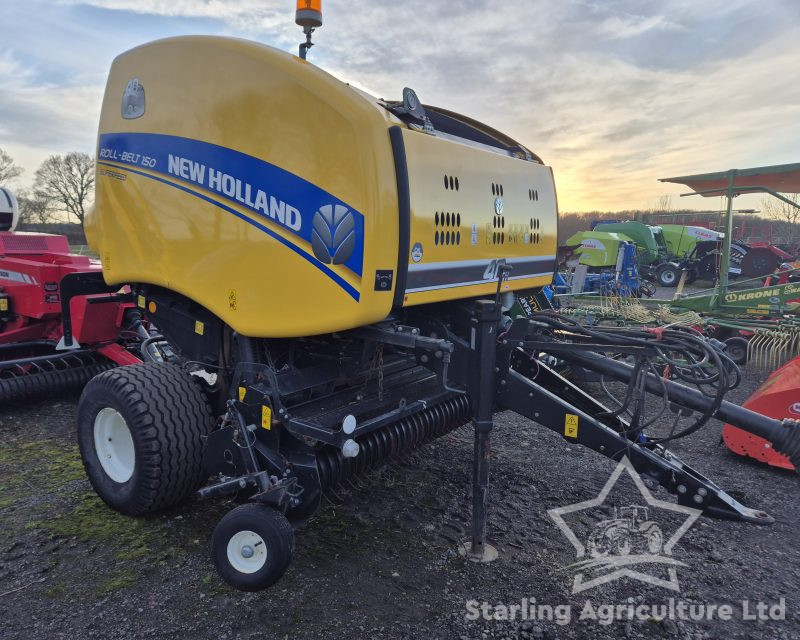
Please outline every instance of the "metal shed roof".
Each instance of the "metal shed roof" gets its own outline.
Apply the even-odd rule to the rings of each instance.
[[[732,174],[734,179],[733,187],[735,193],[758,192],[757,187],[764,187],[772,191],[783,193],[800,193],[800,163],[778,165],[744,169],[735,169],[718,172],[660,179],[659,181],[683,184],[698,193],[707,197],[712,197],[726,194],[729,188]]]

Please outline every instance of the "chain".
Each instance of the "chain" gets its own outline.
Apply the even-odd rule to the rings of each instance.
[[[361,388],[359,394],[362,398],[365,397],[369,381],[373,378],[374,373],[377,368],[378,394],[379,401],[383,399],[383,345],[381,342],[377,347],[372,357],[368,371]]]
[[[384,374],[383,365],[383,344],[380,344],[378,348],[377,354],[378,360],[378,397],[381,402],[383,399],[383,378]]]

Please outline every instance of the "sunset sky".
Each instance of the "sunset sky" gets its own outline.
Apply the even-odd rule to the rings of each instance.
[[[385,98],[398,99],[404,86],[413,87],[424,102],[464,113],[506,132],[539,154],[554,170],[562,211],[649,208],[664,194],[673,194],[673,205],[716,208],[718,200],[680,199],[681,187],[659,184],[658,177],[800,161],[800,2],[793,0],[538,1],[503,2],[490,0],[375,2],[323,1],[325,25],[316,33],[309,59],[335,75]],[[39,163],[50,154],[78,150],[94,153],[97,121],[105,78],[113,56],[142,42],[178,34],[219,34],[246,37],[295,53],[302,34],[293,22],[294,3],[289,0],[3,0],[4,33],[0,45],[0,144],[27,170],[16,186],[28,186]],[[758,205],[744,200],[738,206]]]

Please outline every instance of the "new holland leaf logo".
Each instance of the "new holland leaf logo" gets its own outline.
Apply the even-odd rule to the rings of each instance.
[[[352,256],[355,246],[355,221],[353,215],[344,205],[324,205],[315,213],[312,223],[312,248],[315,255],[320,261],[326,264],[343,264]]]
[[[566,567],[575,573],[572,590],[573,594],[625,577],[679,592],[676,568],[686,564],[671,556],[675,545],[701,514],[700,510],[656,499],[651,494],[626,456],[617,466],[598,496],[590,500],[549,510],[548,514],[574,547],[578,561]],[[602,506],[624,472],[630,475],[645,504],[632,504],[614,509],[614,516],[597,522],[588,533],[579,538],[563,517],[583,511],[588,512]],[[664,510],[685,516],[685,520],[667,537],[663,528],[664,524],[658,521],[659,511],[663,519]],[[660,576],[644,572],[641,567],[648,566],[654,572],[660,572]]]

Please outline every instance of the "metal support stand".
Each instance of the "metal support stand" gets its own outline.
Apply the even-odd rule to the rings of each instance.
[[[474,441],[472,523],[472,533],[470,546],[463,545],[462,553],[471,560],[478,562],[489,562],[497,558],[497,550],[486,542],[486,525],[489,484],[490,433],[493,426],[497,329],[501,311],[500,305],[493,301],[482,300],[477,302],[476,314],[473,319],[472,334],[472,361],[469,393],[473,407]]]

